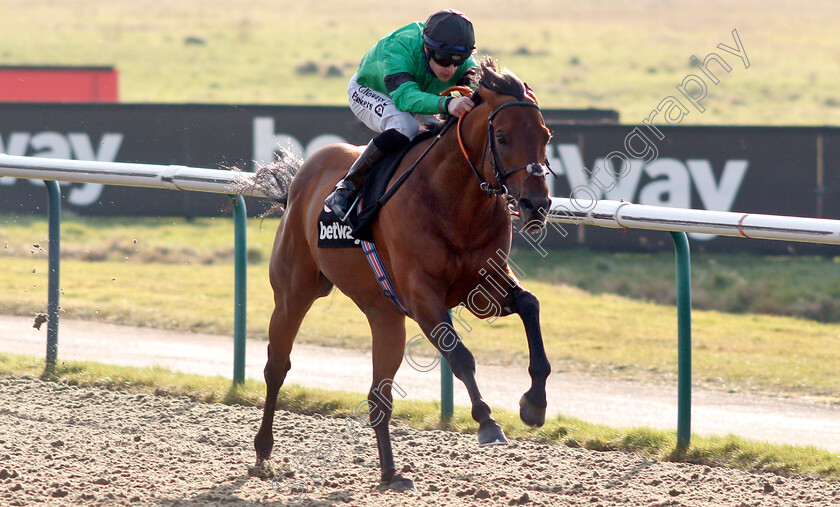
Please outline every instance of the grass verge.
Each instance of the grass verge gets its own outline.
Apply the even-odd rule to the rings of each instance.
[[[737,309],[726,302],[739,302],[741,312],[774,311],[798,306],[840,315],[840,258],[693,254],[693,366],[695,382],[707,388],[840,400],[840,379],[835,368],[840,359],[840,324],[771,315],[720,313]],[[61,305],[64,318],[225,335],[233,330],[233,267],[228,256],[234,237],[230,218],[206,218],[188,222],[179,218],[110,219],[72,217],[62,225]],[[541,319],[546,350],[555,370],[653,382],[676,382],[676,309],[671,305],[674,292],[674,254],[636,254],[562,250],[545,259],[529,252],[513,252],[513,259],[525,274],[521,282],[541,300]],[[46,221],[41,217],[0,216],[0,314],[32,315],[44,311],[47,298]],[[298,335],[297,342],[370,351],[370,331],[364,315],[343,295],[337,292],[314,303]],[[480,364],[527,365],[528,350],[521,322],[516,316],[482,322],[461,312],[467,327],[455,324]],[[249,248],[252,252],[248,271],[247,324],[249,338],[264,338],[273,299],[268,282],[267,265],[277,220],[251,219],[249,223]],[[414,321],[408,321],[408,337],[421,333]]]
[[[694,308],[740,314],[748,313],[785,315],[823,322],[840,322],[840,256],[794,255],[720,254],[695,251],[692,255],[692,303]],[[180,217],[81,217],[70,214],[62,220],[62,259],[66,261],[105,262],[124,264],[152,264],[204,266],[233,264],[234,228],[230,217],[199,218],[188,221]],[[674,256],[672,251],[652,253],[606,252],[579,248],[553,249],[545,259],[529,247],[512,251],[512,260],[524,271],[523,283],[530,284],[532,280],[578,287],[595,294],[609,293],[674,306],[676,299]],[[0,220],[0,258],[47,259],[48,221],[42,216],[2,214]],[[264,274],[280,219],[248,219],[248,261],[254,270]]]
[[[675,433],[644,428],[614,428],[561,416],[548,420],[542,429],[525,428],[519,421],[516,413],[496,409],[494,415],[510,438],[536,440],[541,442],[600,451],[617,451],[634,453],[657,460],[687,462],[712,466],[725,466],[743,470],[772,472],[785,476],[810,476],[832,481],[840,480],[840,456],[814,447],[802,447],[754,442],[733,436],[717,437],[692,436],[692,446],[687,450],[677,449]],[[83,387],[96,387],[116,391],[148,393],[168,397],[186,396],[196,402],[234,404],[259,407],[263,405],[264,383],[247,380],[242,386],[232,387],[229,379],[177,373],[160,368],[137,368],[107,365],[90,362],[62,362],[52,372],[46,373],[43,360],[28,356],[0,353],[0,375],[13,377],[28,376]],[[366,395],[349,392],[286,386],[280,392],[278,407],[293,412],[307,414],[320,414],[331,417],[348,417]],[[397,400],[393,416],[394,423],[422,430],[439,429],[475,434],[477,427],[466,407],[456,407],[453,419],[446,423],[440,423],[440,403]]]

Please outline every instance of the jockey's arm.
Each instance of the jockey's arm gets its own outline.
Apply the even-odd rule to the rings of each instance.
[[[385,54],[383,64],[385,89],[398,109],[413,114],[454,114],[449,107],[453,101],[442,100],[439,95],[423,90],[414,74],[421,70],[416,67],[425,67],[425,61],[415,61],[416,56],[409,52],[410,50],[398,41],[389,41]],[[471,57],[464,65],[463,71],[458,72],[457,84],[470,84],[472,75],[476,70],[477,62]],[[465,101],[459,101],[462,105],[456,110],[462,113],[468,111],[463,111]]]

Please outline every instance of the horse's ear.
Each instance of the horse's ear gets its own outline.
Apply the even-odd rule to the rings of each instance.
[[[525,94],[526,98],[530,100],[536,104],[538,104],[538,101],[536,97],[535,93],[531,87],[526,83],[523,83],[525,87]]]
[[[500,67],[496,59],[490,56],[481,56],[478,61],[479,64],[482,70],[482,74],[488,70],[496,72],[495,71]]]
[[[497,67],[496,63],[493,59],[489,59],[482,64],[482,81],[485,79],[489,79],[493,78],[497,80],[501,79],[501,75],[496,71]]]
[[[473,99],[477,106],[481,102],[476,102],[476,100],[482,101],[486,101],[487,97],[478,94],[483,90],[491,95],[495,93],[497,88],[496,84],[502,79],[502,76],[496,71],[497,67],[494,59],[488,57],[482,64],[481,71],[481,78],[479,82],[479,86]]]

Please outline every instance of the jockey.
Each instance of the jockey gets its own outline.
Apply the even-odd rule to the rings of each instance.
[[[466,84],[479,65],[473,57],[475,38],[472,23],[463,13],[453,10],[442,10],[431,15],[425,23],[415,22],[390,33],[379,41],[364,55],[357,73],[350,79],[347,90],[351,110],[361,121],[378,135],[371,140],[364,151],[325,201],[325,205],[344,221],[355,196],[370,169],[387,155],[403,149],[418,134],[423,115],[448,114],[458,117],[474,108],[474,102],[468,97],[439,97],[440,92],[454,85]]]

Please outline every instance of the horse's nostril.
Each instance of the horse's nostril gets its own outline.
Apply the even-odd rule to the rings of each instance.
[[[532,211],[534,208],[532,202],[528,199],[520,199],[519,204],[521,210],[528,211]]]

